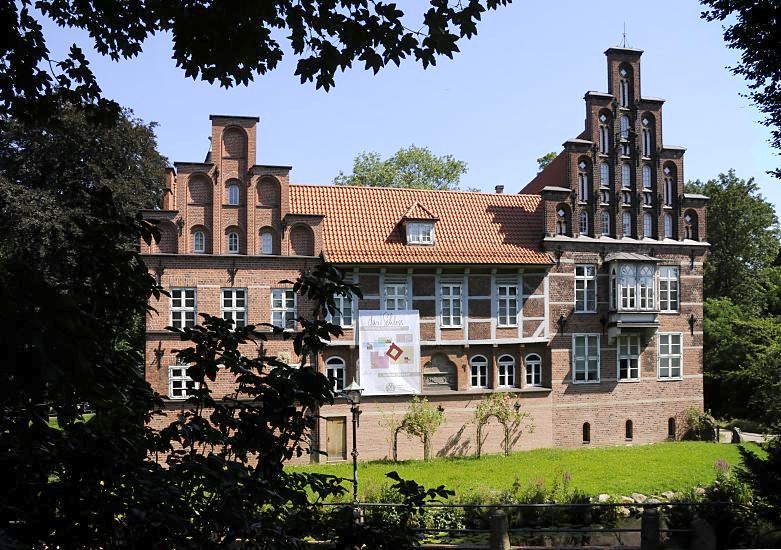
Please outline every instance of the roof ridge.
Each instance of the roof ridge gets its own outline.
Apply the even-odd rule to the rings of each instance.
[[[491,193],[479,191],[451,190],[445,190],[413,188],[370,186],[340,185],[328,184],[290,183],[289,187],[306,188],[321,188],[336,189],[343,188],[347,189],[376,190],[389,190],[405,192],[423,192],[427,193],[454,194],[474,195],[485,196],[502,196],[506,197],[525,196],[537,197],[537,193]]]

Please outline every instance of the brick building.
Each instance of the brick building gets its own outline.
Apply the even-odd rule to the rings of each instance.
[[[357,315],[360,310],[418,310],[423,395],[446,411],[446,421],[431,446],[436,455],[472,454],[475,450],[474,407],[482,396],[495,390],[519,395],[535,429],[521,436],[514,448],[618,444],[660,441],[681,434],[683,413],[690,407],[702,408],[702,263],[708,246],[705,240],[706,197],[683,193],[683,149],[662,142],[662,100],[640,95],[640,50],[613,48],[607,50],[608,93],[586,92],[586,129],[563,144],[564,150],[518,194],[457,192],[290,184],[290,166],[256,165],[257,118],[212,115],[212,148],[203,163],[174,163],[161,209],[144,213],[161,224],[162,241],[142,249],[149,268],[173,296],[155,305],[160,314],[148,317],[146,378],[175,411],[187,394],[188,380],[172,353],[179,343],[164,327],[194,322],[198,313],[220,314],[244,322],[294,326],[291,320],[306,308],[283,282],[323,260],[342,266],[361,287],[364,299],[343,302],[340,322],[346,334],[331,345],[319,364],[342,386],[356,377],[358,354]],[[383,458],[390,452],[386,432],[379,424],[384,414],[405,409],[409,396],[364,397],[360,436],[361,458]],[[315,442],[333,461],[347,458],[348,405],[342,402],[324,409]],[[292,364],[298,361],[288,343],[270,337],[266,349]],[[483,451],[499,452],[503,430],[489,424]],[[422,456],[422,444],[414,440],[399,447],[401,458]],[[218,381],[215,393],[230,389],[227,381]]]

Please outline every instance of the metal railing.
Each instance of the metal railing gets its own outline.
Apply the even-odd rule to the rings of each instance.
[[[461,510],[461,528],[444,525],[411,527],[412,532],[419,534],[423,548],[480,548],[494,550],[546,546],[565,548],[602,545],[643,550],[658,550],[672,541],[679,540],[679,547],[715,548],[716,540],[713,530],[705,521],[695,521],[685,527],[669,524],[674,511],[686,511],[685,515],[697,519],[696,511],[708,507],[724,507],[724,503],[659,502],[649,503],[572,503],[460,504],[436,503],[428,504],[417,512],[421,518],[429,510]],[[371,521],[373,515],[404,508],[405,504],[389,503],[354,502],[350,503],[320,503],[320,506],[351,509],[356,522]],[[630,512],[629,517],[619,517],[618,511]],[[606,541],[609,536],[613,537],[612,543]]]

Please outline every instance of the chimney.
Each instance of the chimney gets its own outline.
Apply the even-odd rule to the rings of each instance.
[[[502,194],[504,190],[504,185],[497,185],[496,184],[495,189],[496,194]]]

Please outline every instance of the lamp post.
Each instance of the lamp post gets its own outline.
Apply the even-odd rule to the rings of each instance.
[[[363,390],[354,378],[353,380],[343,391],[343,395],[351,406],[350,410],[352,415],[352,450],[351,454],[353,461],[353,501],[358,502],[358,479],[357,460],[358,456],[357,443],[357,429],[359,425],[359,417],[361,413],[359,406]]]

